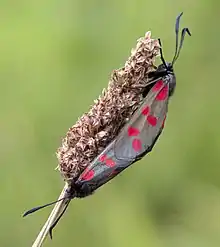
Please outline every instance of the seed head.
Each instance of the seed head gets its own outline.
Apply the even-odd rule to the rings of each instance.
[[[102,93],[97,100],[95,100],[93,105],[88,112],[83,115],[68,131],[62,141],[62,145],[57,151],[58,162],[59,162],[58,168],[66,182],[76,179],[82,172],[94,159],[97,155],[101,153],[108,144],[114,139],[130,117],[142,102],[143,98],[142,94],[149,81],[148,74],[157,68],[154,64],[156,56],[159,54],[159,45],[158,40],[151,39],[151,33],[147,32],[144,37],[138,39],[136,48],[131,50],[131,55],[126,62],[124,67],[113,71],[107,89],[104,89]]]

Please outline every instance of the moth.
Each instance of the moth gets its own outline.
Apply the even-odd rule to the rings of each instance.
[[[155,72],[151,72],[150,76],[150,80],[143,95],[144,99],[142,103],[122,129],[115,139],[108,145],[78,177],[78,178],[70,183],[63,197],[57,201],[27,211],[24,215],[25,216],[47,206],[51,205],[57,202],[62,201],[59,212],[49,227],[49,233],[52,239],[52,231],[66,210],[72,198],[82,198],[92,194],[95,190],[109,181],[134,163],[141,159],[152,150],[163,130],[168,110],[168,105],[170,97],[173,95],[176,85],[176,79],[173,66],[179,56],[183,43],[186,34],[192,36],[188,28],[183,28],[181,32],[180,43],[179,40],[179,25],[182,13],[176,18],[175,30],[176,40],[175,54],[171,63],[166,62],[163,55],[161,42],[159,38],[161,63]]]

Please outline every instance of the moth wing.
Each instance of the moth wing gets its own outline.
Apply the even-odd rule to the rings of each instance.
[[[90,191],[96,189],[113,178],[123,170],[133,163],[134,159],[142,155],[152,147],[160,134],[165,116],[167,112],[168,96],[168,85],[161,80],[158,80],[150,91],[146,97],[144,102],[134,115],[132,117],[128,124],[124,127],[118,137],[105,148],[81,174],[75,184],[82,186],[86,186]],[[137,138],[142,144],[141,149],[137,151],[133,148]],[[153,115],[157,120],[156,124],[154,124],[153,119],[148,117]],[[138,137],[135,133],[134,129],[139,129]],[[147,106],[152,108],[149,108],[149,113]]]
[[[115,156],[114,149],[114,145],[115,141],[112,141],[104,150],[101,154],[100,153],[89,166],[85,169],[76,182],[76,184],[83,186],[83,185],[93,191],[110,180],[132,163],[126,160],[118,160]]]
[[[122,160],[134,160],[140,158],[150,152],[159,136],[162,130],[168,109],[169,89],[169,83],[164,82],[162,79],[157,81],[145,98],[143,103],[124,127],[116,140],[114,147],[115,151],[115,155],[117,159]]]

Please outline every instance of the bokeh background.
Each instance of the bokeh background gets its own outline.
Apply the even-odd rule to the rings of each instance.
[[[220,114],[220,85],[219,72],[220,56],[219,1],[191,0],[179,1],[175,0],[159,0],[155,1],[139,0],[132,1],[116,0],[107,1],[95,0],[85,1],[77,0],[0,1],[0,112],[1,116],[0,127],[0,189],[1,193],[0,242],[1,247],[30,247],[52,208],[47,208],[24,219],[21,214],[31,207],[49,202],[57,198],[63,186],[63,182],[58,172],[53,169],[58,165],[55,152],[67,130],[88,108],[106,85],[112,70],[123,66],[138,38],[151,29],[153,37],[162,39],[166,59],[171,60],[175,47],[174,26],[176,15],[183,11],[182,26],[188,26],[192,33],[192,38],[187,37],[180,58],[176,64],[175,69],[178,83],[175,94],[170,103],[169,114],[164,132],[154,149],[149,155],[106,185],[101,188],[92,196],[85,199],[72,201],[71,206],[55,230],[53,241],[47,240],[44,246],[116,247],[120,246],[133,247],[211,247],[220,246],[220,130],[219,126]]]

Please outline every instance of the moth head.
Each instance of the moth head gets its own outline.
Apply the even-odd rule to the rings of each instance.
[[[159,65],[157,69],[157,73],[161,75],[161,76],[169,74],[173,74],[174,73],[172,63],[165,62],[165,64],[163,63]]]
[[[157,75],[159,75],[165,78],[163,79],[166,80],[169,84],[169,96],[172,96],[174,92],[176,85],[176,77],[174,73],[172,63],[166,63],[166,65],[162,64],[159,65],[157,69]]]

